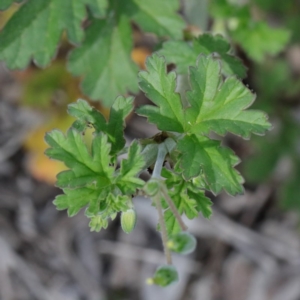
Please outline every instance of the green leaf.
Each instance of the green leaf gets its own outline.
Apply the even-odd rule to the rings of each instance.
[[[179,94],[175,92],[175,87],[176,77],[174,71],[166,75],[166,64],[163,58],[155,54],[147,60],[147,72],[140,72],[140,87],[146,94],[157,106],[144,105],[137,110],[138,114],[145,116],[161,130],[167,131],[186,132],[198,134],[208,134],[211,130],[223,136],[228,131],[246,138],[250,136],[251,132],[257,134],[262,134],[272,126],[267,121],[266,115],[263,112],[246,110],[254,101],[255,97],[239,80],[234,77],[229,77],[223,82],[220,63],[211,56],[206,57],[201,54],[197,62],[197,67],[190,67],[190,75],[191,91],[187,93],[187,98],[189,102],[189,107],[184,110]]]
[[[209,219],[210,218],[212,214],[212,210],[211,208],[212,204],[213,204],[211,200],[205,196],[204,192],[195,191],[195,190],[188,189],[188,194],[189,198],[195,200],[196,202],[196,207],[197,211],[201,212],[204,217]]]
[[[241,24],[236,30],[231,32],[232,38],[238,43],[239,43],[244,50],[249,56],[249,57],[258,62],[262,62],[265,56],[268,55],[274,56],[283,50],[290,38],[290,32],[285,29],[276,29],[269,26],[264,22],[249,22]]]
[[[255,97],[239,80],[234,77],[229,77],[222,83],[221,68],[219,62],[210,57],[200,56],[196,67],[190,67],[190,81],[192,90],[187,95],[190,106],[186,111],[186,119],[190,125],[189,132],[199,134],[208,134],[211,130],[223,136],[227,131],[241,136],[248,139],[251,133],[262,134],[272,126],[268,123],[266,115],[260,111],[246,110],[253,102]]]
[[[185,213],[188,218],[192,219],[198,216],[197,205],[196,201],[194,199],[190,199],[187,193],[187,189],[189,185],[189,183],[185,182],[182,177],[181,175],[175,174],[170,175],[171,172],[164,169],[163,176],[167,176],[167,180],[165,181],[168,191],[168,193],[170,197],[173,201],[180,214],[181,214]],[[204,192],[200,190],[199,190],[198,191],[200,194]]]
[[[133,108],[133,101],[134,101],[133,97],[123,98],[125,97],[118,97],[114,102],[111,108],[110,113],[109,119],[107,124],[107,128],[105,132],[107,133],[109,140],[112,145],[112,153],[116,153],[124,148],[125,143],[124,134],[125,120],[128,115],[132,112]]]
[[[147,105],[140,107],[137,111],[138,114],[148,117],[149,121],[157,125],[160,130],[169,131],[184,132],[184,126],[185,120],[182,103],[179,94],[175,92],[176,79],[176,75],[173,71],[167,74],[165,59],[156,54],[155,54],[148,58],[146,63],[147,71],[139,72],[140,86],[141,90],[145,92],[148,98],[158,107]]]
[[[171,236],[172,234],[176,234],[180,232],[181,230],[181,228],[175,217],[173,213],[169,209],[164,212],[164,219],[168,236]]]
[[[202,212],[204,217],[210,217],[211,213],[211,207],[212,203],[209,199],[205,197],[204,191],[200,189],[191,181],[186,182],[180,174],[173,173],[173,172],[164,168],[162,170],[162,176],[166,178],[165,183],[167,187],[168,193],[170,197],[174,203],[177,209],[180,214],[184,214],[190,219],[196,218],[198,216],[198,212]],[[181,231],[180,227],[174,215],[169,208],[167,209],[164,214],[165,221],[168,235],[176,234]],[[164,208],[168,208],[167,202],[163,202]]]
[[[80,43],[84,36],[84,32],[80,23],[86,18],[85,0],[80,1],[76,0],[67,0],[63,1],[63,6],[61,0],[32,0],[24,3],[8,22],[0,34],[0,59],[5,61],[8,67],[14,69],[21,69],[26,67],[32,58],[38,66],[45,67],[54,56],[63,31],[66,30],[68,37],[71,42],[76,44]]]
[[[189,179],[198,176],[202,170],[207,183],[213,193],[217,194],[224,188],[228,193],[232,195],[243,192],[243,186],[242,188],[243,179],[237,171],[233,168],[240,160],[227,148],[220,147],[220,142],[210,139],[204,136],[188,135],[178,141],[178,150],[182,152],[181,163],[184,178]]]
[[[136,189],[141,187],[144,185],[144,181],[136,177],[143,168],[145,163],[142,155],[141,154],[141,148],[136,140],[131,145],[128,150],[128,158],[121,161],[121,165],[119,174],[116,180],[116,184],[122,192],[127,194],[134,193]]]
[[[82,188],[80,189],[64,189],[65,194],[61,195],[58,195],[55,199],[53,203],[55,204],[57,209],[60,210],[68,209],[68,214],[70,217],[76,215],[80,210],[91,202],[92,202],[96,201],[98,197],[98,191],[92,188]]]
[[[76,118],[82,126],[80,127],[81,131],[85,130],[86,126],[91,125],[95,128],[95,132],[98,133],[102,132],[107,134],[109,143],[111,144],[111,154],[115,154],[122,150],[125,144],[125,141],[123,132],[125,124],[125,120],[128,115],[132,112],[133,108],[133,98],[131,97],[126,98],[122,97],[118,97],[113,103],[111,108],[108,122],[107,123],[103,115],[94,108],[93,108],[84,100],[80,99],[75,103],[68,105],[68,113]],[[77,122],[73,127],[77,126]]]
[[[68,68],[74,75],[83,76],[82,88],[85,93],[95,100],[101,99],[104,105],[109,106],[119,94],[124,94],[128,91],[137,92],[138,88],[136,80],[136,76],[138,68],[132,61],[130,57],[132,46],[131,30],[129,20],[126,15],[120,15],[119,17],[113,16],[105,20],[94,20],[87,30],[85,39],[82,45],[78,49],[73,50],[69,58]]]
[[[104,187],[109,185],[114,171],[112,167],[109,166],[110,160],[109,151],[110,153],[110,144],[107,143],[107,136],[100,134],[93,139],[92,148],[92,153],[91,156],[84,142],[80,133],[71,128],[68,132],[66,137],[58,130],[54,130],[51,132],[46,134],[45,141],[49,144],[51,148],[47,149],[45,153],[48,156],[54,159],[64,162],[66,166],[70,168],[71,170],[61,172],[58,176],[57,186],[63,188],[74,188],[84,186],[88,184],[92,184],[98,187]]]
[[[89,225],[90,229],[91,227],[91,231],[94,231],[99,232],[102,228],[106,229],[108,226],[108,219],[104,218],[100,215],[98,215],[93,217],[92,217],[90,222]]]
[[[181,17],[175,12],[179,10],[180,1],[176,0],[170,0],[166,1],[154,0],[150,1],[140,0],[128,0],[121,4],[124,11],[140,26],[143,31],[154,33],[160,36],[169,36],[175,39],[182,39],[182,32],[185,26],[185,24]]]
[[[106,224],[103,220],[113,217],[118,211],[127,211],[132,205],[130,195],[136,191],[136,189],[144,185],[144,181],[138,178],[139,173],[144,165],[144,160],[137,142],[133,142],[128,151],[128,158],[122,160],[121,167],[117,170],[111,165],[110,144],[106,135],[100,133],[93,138],[90,155],[87,147],[83,141],[81,133],[71,128],[65,137],[59,130],[54,130],[46,134],[45,141],[51,146],[44,153],[51,158],[62,161],[69,169],[58,174],[57,179],[57,186],[63,188],[65,195],[59,195],[54,202],[58,209],[68,209],[68,214],[71,216],[75,215],[83,207],[88,205],[86,212],[87,217],[92,218],[100,214],[101,218],[96,218],[91,221],[92,230],[99,230]],[[79,104],[84,104],[84,102],[79,102]]]
[[[202,34],[190,44],[183,41],[168,41],[163,44],[163,49],[159,53],[165,56],[168,63],[175,63],[179,74],[187,74],[189,66],[193,66],[197,60],[197,57],[201,54],[208,55],[214,53],[214,58],[221,61],[222,67],[222,73],[226,76],[232,75],[236,75],[241,78],[244,78],[246,75],[246,68],[240,59],[230,54],[230,45],[227,40],[220,35]]]
[[[82,126],[80,131],[84,131],[88,125],[92,125],[98,133],[102,131],[105,131],[107,126],[106,121],[104,117],[99,111],[94,108],[90,106],[88,102],[82,99],[78,99],[77,102],[69,104],[68,107],[68,114],[69,114],[77,119]]]

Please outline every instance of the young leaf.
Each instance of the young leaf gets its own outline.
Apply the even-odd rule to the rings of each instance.
[[[114,170],[113,168],[109,166],[110,160],[109,151],[110,153],[110,144],[108,144],[106,136],[101,134],[95,137],[92,144],[92,155],[90,155],[80,133],[73,129],[69,129],[66,138],[61,131],[55,130],[46,134],[45,140],[51,147],[46,150],[45,154],[51,158],[64,162],[66,166],[70,168],[70,170],[59,173],[58,177],[57,186],[63,188],[73,188],[85,186],[89,184],[92,184],[99,188],[104,187],[110,184]]]
[[[80,210],[81,209],[90,203],[95,202],[97,201],[98,197],[99,194],[97,190],[91,187],[89,188],[85,187],[87,188],[73,189],[64,189],[65,194],[59,195],[55,198],[54,202],[53,202],[58,210],[62,210],[67,209],[68,211],[68,215],[71,217],[77,214]]]
[[[240,59],[230,54],[230,45],[227,40],[220,35],[213,35],[204,33],[194,40],[192,44],[189,44],[183,41],[168,41],[163,44],[163,49],[158,52],[165,56],[167,63],[174,63],[179,74],[186,74],[188,71],[188,67],[194,65],[196,61],[199,54],[209,55],[213,53],[215,54],[215,59],[219,59],[221,63],[222,67],[222,73],[226,76],[232,75],[236,75],[241,78],[244,78],[246,75],[246,68]]]
[[[205,218],[209,218],[212,212],[211,209],[212,202],[205,196],[204,191],[195,186],[193,182],[190,181],[186,182],[180,174],[176,174],[164,168],[162,171],[162,176],[166,178],[165,183],[168,189],[168,193],[170,197],[174,203],[180,215],[184,213],[189,219],[197,218],[199,212],[201,212]],[[174,215],[169,208],[164,212],[164,217],[166,224],[168,236],[169,235],[180,233],[181,229]],[[164,207],[167,207],[167,204],[165,203]]]
[[[118,16],[114,15],[109,18],[104,20],[94,20],[87,30],[85,39],[81,47],[74,50],[69,57],[68,69],[75,75],[84,76],[82,84],[83,91],[93,99],[96,100],[102,99],[104,105],[110,105],[119,94],[124,94],[128,91],[137,92],[136,74],[138,69],[131,59],[130,54],[132,46],[131,30],[129,20],[126,15]]]
[[[68,105],[68,113],[76,118],[79,123],[82,124],[81,131],[85,130],[86,126],[91,125],[95,128],[95,132],[98,133],[102,132],[108,135],[108,140],[111,144],[111,154],[115,154],[122,150],[125,144],[125,141],[123,131],[125,123],[125,118],[130,114],[133,109],[133,98],[131,97],[126,98],[122,97],[118,97],[114,102],[111,108],[108,122],[106,122],[105,118],[100,112],[93,108],[84,100],[80,99],[75,103]]]
[[[120,173],[116,179],[116,184],[122,192],[127,194],[134,193],[136,189],[142,187],[144,183],[144,181],[136,177],[140,172],[144,166],[144,159],[141,153],[141,148],[135,140],[129,148],[128,153],[128,158],[122,160],[120,169]]]
[[[91,227],[91,231],[94,231],[99,232],[102,228],[106,229],[108,226],[108,220],[107,218],[103,218],[101,215],[97,215],[97,216],[92,217],[90,222],[89,225],[90,229]]]
[[[176,234],[180,232],[181,230],[180,226],[173,213],[169,209],[164,212],[164,219],[166,226],[166,228],[168,236],[171,236],[172,234]]]
[[[202,170],[204,174],[206,181],[212,192],[216,194],[220,192],[223,187],[228,193],[232,195],[243,192],[243,189],[241,185],[243,183],[243,179],[237,171],[233,168],[240,160],[227,148],[220,147],[220,142],[210,139],[204,136],[187,135],[182,139],[178,141],[178,150],[182,152],[181,162],[181,166],[183,170],[183,176],[187,179],[198,176]]]
[[[145,163],[137,142],[133,142],[128,151],[128,158],[122,161],[120,169],[116,171],[111,165],[110,144],[106,135],[102,133],[97,134],[93,139],[90,154],[82,139],[82,134],[71,128],[65,137],[60,131],[56,130],[46,134],[45,140],[50,146],[45,153],[51,158],[64,162],[69,169],[58,174],[57,179],[57,186],[63,188],[65,194],[57,196],[54,202],[58,209],[68,209],[68,214],[71,216],[75,215],[83,207],[88,205],[86,215],[91,218],[101,214],[101,218],[96,218],[91,221],[92,230],[98,230],[106,224],[105,219],[113,217],[118,211],[127,211],[130,207],[131,197],[127,196],[135,192],[137,188],[143,186],[144,181],[138,178],[138,175]],[[80,105],[85,102],[79,102]]]
[[[160,130],[169,131],[184,132],[184,126],[185,120],[182,103],[179,94],[175,92],[176,78],[176,74],[173,72],[167,74],[165,59],[156,54],[155,54],[148,58],[146,63],[147,71],[143,71],[139,73],[140,87],[157,107],[148,105],[140,107],[137,111],[138,114],[148,117],[149,121],[155,123]]]
[[[190,199],[192,199],[196,201],[196,207],[197,211],[201,212],[204,217],[208,219],[211,217],[212,213],[212,207],[211,209],[212,204],[213,204],[211,200],[205,196],[204,192],[198,192],[200,191],[195,192],[195,188],[194,191],[188,188],[188,192],[187,192]]]
[[[13,15],[0,34],[0,59],[5,61],[8,67],[14,69],[22,69],[26,67],[32,58],[38,66],[45,67],[54,56],[63,31],[66,30],[70,41],[76,44],[80,43],[84,36],[84,34],[81,23],[86,17],[85,3],[96,3],[97,0],[64,0],[62,5],[62,0],[32,0],[24,3],[18,11]],[[7,1],[6,1],[2,7],[7,7]]]
[[[272,126],[267,122],[267,118],[265,114],[259,111],[246,110],[253,102],[255,97],[239,80],[234,77],[227,78],[224,83],[220,74],[221,68],[219,62],[214,60],[212,56],[206,57],[200,55],[196,67],[190,68],[190,74],[191,90],[187,95],[190,106],[186,111],[186,119],[190,125],[189,132],[199,134],[206,134],[213,130],[222,136],[228,131],[246,138],[250,136],[251,132],[257,134],[262,134]]]

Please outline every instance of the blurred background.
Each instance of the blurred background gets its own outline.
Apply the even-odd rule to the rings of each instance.
[[[97,300],[142,299],[199,300],[300,300],[300,292],[300,97],[300,0],[274,1],[270,0],[230,1],[187,0],[182,2],[180,13],[189,25],[186,30],[186,36],[194,36],[206,31],[223,34],[231,41],[235,52],[248,68],[247,77],[243,82],[258,95],[253,107],[268,112],[273,129],[264,136],[252,136],[248,142],[232,135],[225,136],[224,143],[233,149],[243,162],[237,167],[246,179],[244,196],[231,197],[224,193],[214,197],[210,195],[214,203],[214,213],[210,221],[200,217],[187,223],[198,242],[196,251],[188,256],[174,256],[174,263],[180,274],[180,282],[165,289],[146,285],[145,281],[164,260],[160,236],[156,230],[157,216],[155,210],[146,199],[138,198],[134,200],[138,215],[137,227],[128,236],[121,230],[118,218],[99,233],[90,233],[87,219],[82,212],[72,218],[68,218],[66,212],[57,212],[52,202],[60,190],[54,187],[56,174],[63,169],[63,165],[48,159],[43,153],[47,147],[43,139],[46,131],[56,128],[66,131],[74,120],[66,114],[66,106],[80,98],[89,99],[80,92],[80,79],[73,77],[66,69],[66,55],[72,47],[63,37],[56,59],[43,71],[32,64],[24,71],[9,71],[4,64],[0,63],[0,300]],[[159,48],[159,40],[153,35],[143,33],[134,25],[134,47],[131,58],[143,69],[146,56]],[[127,121],[126,137],[129,141],[135,138],[151,137],[157,130],[140,118],[131,115]],[[2,28],[19,6],[15,4],[0,14],[0,28]],[[283,47],[277,47],[283,31],[288,32],[289,42]],[[98,102],[91,102],[106,116],[110,111]],[[142,94],[135,99],[137,105],[147,101]],[[245,9],[251,16],[251,23],[244,16]],[[267,29],[257,26],[260,21],[268,25]],[[237,23],[243,30],[236,30]]]

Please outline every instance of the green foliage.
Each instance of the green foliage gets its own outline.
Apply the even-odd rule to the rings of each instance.
[[[148,117],[149,121],[157,125],[160,130],[200,134],[206,134],[212,131],[222,135],[229,131],[248,139],[251,132],[257,134],[261,134],[270,128],[270,124],[266,121],[266,117],[263,113],[256,111],[245,111],[248,106],[254,101],[254,96],[240,81],[233,77],[229,78],[222,84],[221,69],[219,62],[214,60],[212,56],[200,56],[197,62],[197,66],[190,68],[190,79],[192,91],[188,92],[187,97],[190,105],[184,110],[179,94],[175,92],[175,80],[176,74],[172,72],[166,75],[166,64],[163,58],[155,54],[147,63],[148,72],[141,72],[139,76],[141,80],[140,84],[141,88],[157,107],[147,105],[138,109],[138,114]],[[157,73],[159,77],[157,81]]]
[[[46,150],[46,155],[54,159],[62,161],[69,169],[58,174],[57,179],[57,186],[63,189],[65,194],[57,196],[54,202],[58,209],[67,209],[70,216],[77,214],[80,209],[88,205],[86,215],[90,218],[97,217],[90,222],[93,230],[100,228],[98,224],[109,218],[113,217],[116,212],[129,210],[131,203],[131,195],[136,189],[142,187],[144,182],[137,177],[139,173],[144,165],[144,160],[141,154],[141,148],[137,142],[132,143],[128,150],[128,158],[121,160],[121,165],[118,169],[116,163],[118,154],[120,149],[116,148],[112,151],[114,146],[118,145],[119,141],[115,143],[110,143],[107,133],[115,120],[112,116],[108,124],[104,123],[103,131],[99,132],[101,124],[105,118],[100,114],[96,112],[96,123],[90,123],[95,129],[95,133],[90,150],[85,144],[79,131],[73,128],[70,129],[65,137],[61,131],[54,130],[46,135],[45,140],[49,144],[50,148]],[[77,116],[80,121],[94,118],[95,110],[91,109],[84,100],[79,100],[77,105],[70,105],[70,111]],[[120,119],[117,121],[123,123],[122,110],[122,106],[117,112]],[[83,109],[78,113],[78,107]],[[112,109],[111,116],[115,114]]]
[[[251,4],[233,4],[232,1],[226,0],[218,0],[214,1],[211,1],[210,10],[216,24],[218,23],[217,27],[217,31],[219,31],[221,26],[223,32],[227,32],[233,40],[235,42],[240,45],[250,58],[258,62],[262,62],[266,55],[274,56],[283,50],[290,38],[290,32],[284,28],[271,28],[266,22],[260,21],[255,21],[251,16]],[[220,27],[220,21],[222,24]]]
[[[68,106],[68,113],[76,119],[66,134],[56,129],[47,133],[45,139],[49,147],[45,154],[51,158],[65,163],[67,170],[57,174],[57,186],[63,190],[63,194],[57,196],[54,203],[59,210],[67,210],[69,216],[74,216],[83,208],[89,220],[90,231],[100,231],[120,214],[122,228],[127,234],[133,230],[137,217],[132,200],[134,196],[142,194],[151,198],[158,211],[161,233],[168,263],[168,238],[170,248],[180,253],[190,253],[196,245],[194,238],[184,232],[186,227],[181,217],[196,218],[201,213],[206,219],[212,215],[212,202],[206,195],[206,190],[216,195],[223,190],[232,195],[243,193],[243,178],[234,167],[240,162],[233,152],[211,137],[216,134],[222,136],[231,133],[248,140],[252,134],[261,135],[271,127],[264,112],[248,109],[255,99],[254,94],[237,78],[245,78],[246,69],[226,39],[219,35],[203,34],[191,41],[184,41],[182,32],[186,25],[178,13],[180,0],[157,1],[135,0],[122,1],[90,0],[49,0],[31,0],[23,3],[0,33],[0,58],[11,68],[24,68],[33,60],[38,66],[45,67],[56,54],[63,32],[75,48],[68,57],[68,71],[83,78],[82,89],[93,100],[101,99],[103,104],[111,107],[108,119],[82,99]],[[212,1],[211,9],[216,29],[221,23],[221,27],[254,61],[262,61],[266,55],[275,55],[281,51],[289,39],[289,33],[283,29],[273,29],[261,21],[252,21],[249,5],[235,5],[224,0]],[[154,105],[143,105],[137,109],[137,114],[146,117],[162,131],[155,136],[126,145],[123,132],[126,118],[134,109],[132,97],[116,96],[139,92],[139,87]],[[163,44],[159,52],[148,58],[145,71],[138,73],[139,84],[136,78],[138,69],[131,59],[133,45],[131,21],[142,30],[157,35],[159,43],[168,38],[172,39]],[[150,282],[165,287],[178,279],[177,271],[171,266],[159,267]],[[278,147],[278,152],[263,162],[273,168],[279,156],[287,150]],[[187,91],[178,93],[177,79],[183,78],[182,74],[188,78]],[[86,144],[83,137],[88,128],[94,129],[91,145]],[[296,181],[290,180],[284,192],[296,190]],[[153,172],[150,180],[146,183],[140,175],[148,171]],[[6,9],[12,4],[13,0],[2,0],[0,9]],[[173,63],[179,76],[173,71],[167,73],[167,63]],[[281,145],[281,139],[274,138],[274,145]]]
[[[192,44],[187,43],[182,41],[169,41],[163,44],[163,49],[159,52],[165,56],[168,63],[173,63],[176,65],[178,73],[183,74],[188,70],[188,67],[193,65],[200,53],[207,55],[214,53],[216,59],[221,61],[222,67],[222,71],[225,76],[233,75],[237,75],[238,77],[243,78],[246,76],[246,69],[241,60],[235,56],[232,55],[230,49],[230,45],[227,40],[220,35],[202,34],[198,38],[194,39]]]
[[[15,13],[3,30],[0,35],[0,59],[5,60],[9,68],[20,69],[24,68],[29,64],[31,57],[38,66],[45,67],[54,56],[63,30],[66,30],[69,40],[73,43],[77,44],[81,42],[84,36],[84,32],[81,26],[81,22],[86,18],[86,14],[85,5],[91,3],[95,5],[91,0],[65,0],[62,6],[60,0],[47,0],[43,1],[37,0],[31,0],[22,5],[20,9]]]
[[[136,76],[138,68],[131,60],[132,36],[131,21],[135,22],[143,31],[155,33],[160,37],[170,37],[176,39],[182,38],[182,31],[186,24],[176,12],[179,8],[179,0],[157,1],[133,0],[124,2],[101,0],[68,0],[64,1],[56,0],[31,0],[24,3],[8,22],[0,34],[0,60],[4,60],[9,68],[20,69],[27,67],[31,59],[40,67],[46,67],[55,56],[63,32],[65,31],[70,42],[78,47],[69,56],[68,68],[72,74],[83,77],[82,87],[84,92],[94,100],[102,100],[105,105],[111,106],[118,94],[126,94],[128,90],[134,93],[138,91]],[[0,3],[0,9],[6,9],[13,1],[5,0]],[[89,25],[85,31],[82,24],[85,20]]]
[[[109,218],[114,219],[117,212],[122,212],[121,223],[125,232],[130,232],[134,227],[136,216],[131,204],[131,196],[142,190],[152,197],[159,196],[163,201],[163,215],[168,236],[179,233],[182,225],[177,217],[184,214],[190,219],[197,217],[200,211],[204,217],[210,218],[212,202],[205,195],[205,189],[217,194],[223,189],[232,195],[243,192],[242,184],[244,180],[234,168],[239,161],[232,151],[220,145],[219,141],[214,140],[207,136],[212,131],[223,135],[228,131],[249,138],[250,133],[261,134],[270,127],[265,115],[258,111],[245,110],[255,100],[253,94],[240,82],[234,77],[229,77],[223,82],[220,63],[211,56],[200,55],[195,67],[190,67],[191,91],[187,92],[188,108],[183,105],[180,95],[176,91],[176,75],[173,71],[167,75],[165,59],[155,53],[147,62],[147,70],[139,73],[140,87],[156,106],[145,105],[139,108],[138,113],[147,117],[162,130],[161,139],[157,136],[140,142],[134,141],[127,149],[123,136],[124,119],[133,110],[133,98],[118,97],[112,106],[108,120],[84,100],[69,105],[68,112],[77,119],[64,137],[60,131],[54,130],[46,135],[46,141],[50,147],[45,153],[50,157],[64,162],[69,169],[57,175],[57,186],[63,189],[64,195],[58,196],[54,202],[58,209],[67,209],[70,216],[75,215],[82,207],[87,207],[86,214],[91,220],[90,224],[92,231],[107,227]],[[155,177],[146,184],[138,175],[156,161],[154,173],[157,177],[157,163],[162,164],[166,154],[171,168],[162,168],[161,175],[165,180]],[[91,149],[83,142],[82,136],[89,125],[95,129]],[[128,154],[118,165],[118,157],[122,154]],[[154,154],[154,160],[149,158],[149,148]],[[158,158],[163,154],[162,160]]]
[[[195,184],[192,180],[186,181],[180,174],[172,172],[164,168],[162,171],[162,175],[165,179],[165,183],[168,190],[168,193],[177,209],[180,214],[184,214],[190,219],[197,218],[200,211],[205,218],[210,218],[212,211],[211,207],[212,203],[210,199],[205,196],[204,189],[199,188],[199,184]],[[164,213],[164,217],[166,225],[168,236],[179,233],[181,229],[176,218],[170,209],[166,202],[164,205],[166,209]],[[197,179],[201,181],[204,180],[198,176]]]
[[[258,100],[255,104],[255,108],[262,109],[270,114],[275,121],[274,130],[266,138],[262,139],[254,137],[251,142],[251,155],[243,162],[243,173],[246,177],[246,181],[253,184],[258,184],[264,182],[268,184],[275,182],[274,186],[280,207],[286,209],[299,210],[299,205],[300,189],[296,187],[300,180],[299,169],[299,121],[295,110],[299,104],[300,83],[299,76],[296,77],[287,60],[279,59],[269,59],[263,64],[254,66],[253,71],[256,75],[253,82],[258,93]]]
[[[282,51],[285,46],[289,40],[290,36],[289,32],[284,29],[276,29],[269,27],[266,23],[262,22],[250,23],[243,24],[239,26],[234,30],[232,31],[231,35],[234,40],[242,46],[249,56],[249,57],[258,62],[262,62],[266,54],[273,56]],[[252,46],[255,45],[255,47]]]

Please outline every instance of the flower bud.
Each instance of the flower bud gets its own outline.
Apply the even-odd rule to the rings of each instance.
[[[135,210],[131,208],[126,211],[121,213],[121,226],[124,232],[126,233],[130,233],[134,228],[136,224],[137,216]]]
[[[173,235],[168,241],[167,245],[170,250],[181,254],[188,254],[194,251],[196,247],[196,240],[194,236],[186,232],[180,232],[180,233]]]
[[[158,285],[162,287],[165,287],[169,285],[178,281],[178,275],[177,271],[174,266],[166,265],[164,266],[162,266],[157,269],[153,277],[146,280],[148,281],[145,281],[149,284],[154,284]]]

